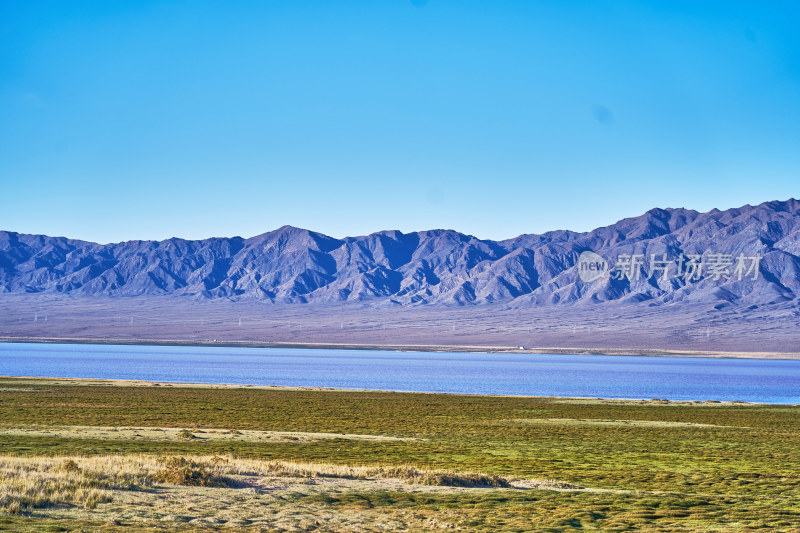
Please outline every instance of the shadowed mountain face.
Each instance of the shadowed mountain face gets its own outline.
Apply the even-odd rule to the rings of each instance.
[[[340,239],[288,226],[248,239],[236,237],[189,241],[175,238],[163,241],[134,241],[104,245],[63,238],[0,232],[0,293],[48,293],[110,296],[171,295],[289,303],[323,303],[355,301],[405,305],[505,302],[513,307],[612,301],[664,303],[694,301],[723,306],[730,302],[757,305],[795,300],[800,294],[800,201],[790,200],[705,213],[682,209],[654,209],[640,216],[586,233],[559,231],[494,242],[447,230],[434,230],[405,234],[394,230]],[[584,251],[596,252],[608,265],[597,264],[597,279],[589,280],[579,272],[587,266],[579,258]]]

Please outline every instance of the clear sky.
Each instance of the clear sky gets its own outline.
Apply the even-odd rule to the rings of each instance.
[[[80,1],[0,0],[0,229],[109,242],[139,238],[252,236],[289,223],[339,237],[389,229],[412,230],[446,228],[494,239],[563,228],[583,231],[658,207],[725,208],[800,195],[800,1],[666,1],[490,0]]]

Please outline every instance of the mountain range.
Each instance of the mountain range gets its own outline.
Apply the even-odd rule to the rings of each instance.
[[[412,306],[430,304],[463,305],[503,302],[512,308],[607,302],[647,302],[653,305],[695,301],[723,307],[730,304],[759,305],[797,300],[800,295],[800,201],[793,199],[706,213],[685,209],[653,209],[639,216],[588,232],[554,231],[542,234],[527,234],[503,241],[483,240],[451,230],[432,230],[409,233],[389,231],[339,239],[289,225],[248,239],[239,237],[198,240],[130,241],[106,245],[65,238],[0,231],[0,293],[36,293],[110,297],[172,295],[203,299],[251,300],[278,303],[329,303],[356,301],[389,306]],[[592,252],[607,262],[597,280],[585,281],[581,275],[579,261],[584,252]],[[689,276],[686,268],[691,263],[706,266],[702,276]],[[639,261],[639,276],[629,267]]]

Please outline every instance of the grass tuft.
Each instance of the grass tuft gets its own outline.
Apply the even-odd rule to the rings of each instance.
[[[233,481],[215,469],[211,469],[195,460],[187,459],[183,457],[169,457],[158,460],[163,465],[163,469],[153,474],[152,479],[159,483],[166,483],[175,485],[194,486],[217,487],[229,487],[234,485]]]
[[[448,471],[424,471],[411,466],[400,466],[382,469],[381,477],[401,479],[409,483],[414,484],[437,486],[468,487],[510,487],[509,482],[500,476],[477,473],[463,473]]]
[[[184,429],[179,432],[178,431],[177,437],[180,438],[190,440],[196,438],[192,431],[187,429]]]

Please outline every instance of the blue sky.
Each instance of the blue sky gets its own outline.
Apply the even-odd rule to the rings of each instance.
[[[109,242],[139,238],[250,236],[290,223],[339,237],[389,229],[411,230],[449,228],[494,239],[558,229],[588,230],[655,207],[724,208],[800,195],[800,2],[653,2],[457,0],[271,1],[173,1],[165,2],[0,0],[0,229]]]

